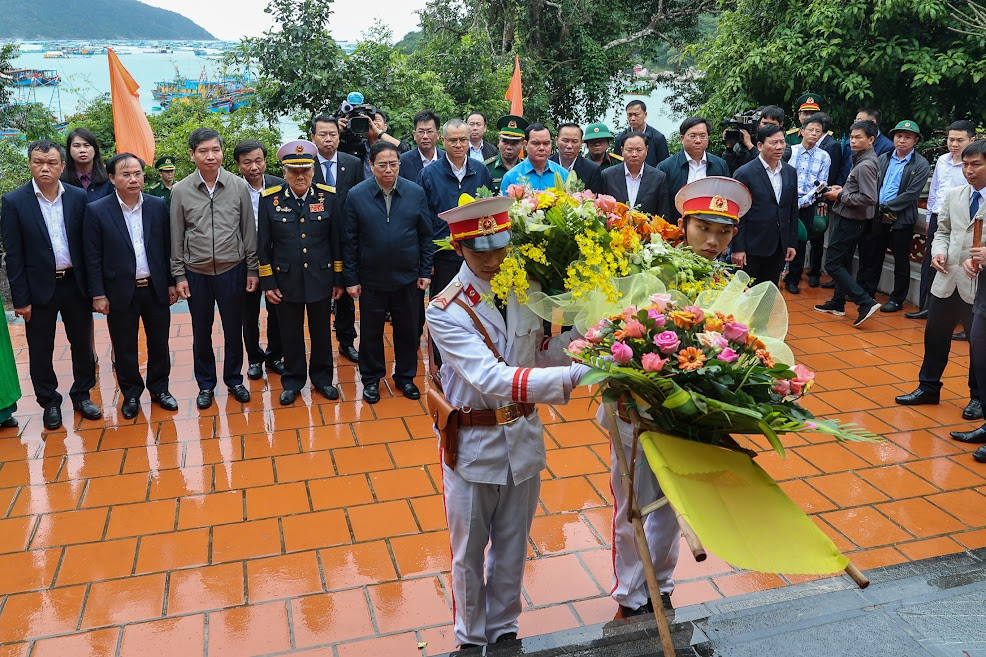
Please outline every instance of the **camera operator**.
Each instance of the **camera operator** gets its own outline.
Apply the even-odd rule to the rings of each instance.
[[[741,166],[756,159],[759,155],[759,151],[753,141],[753,135],[764,125],[771,125],[783,126],[785,115],[784,110],[775,105],[759,107],[755,110],[745,112],[724,121],[725,128],[723,134],[723,138],[726,148],[722,155],[727,164],[731,175]],[[746,122],[741,122],[740,117],[746,118]]]
[[[400,154],[411,150],[410,146],[388,133],[388,117],[384,111],[365,102],[362,94],[358,92],[351,92],[334,115],[338,120],[340,131],[340,141],[338,150],[358,157],[362,163],[365,179],[373,175],[370,169],[368,154],[373,145],[380,141],[395,144]]]

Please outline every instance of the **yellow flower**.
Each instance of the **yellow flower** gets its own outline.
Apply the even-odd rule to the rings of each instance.
[[[705,330],[708,331],[721,332],[724,324],[723,319],[718,316],[713,317],[707,317],[705,321]]]

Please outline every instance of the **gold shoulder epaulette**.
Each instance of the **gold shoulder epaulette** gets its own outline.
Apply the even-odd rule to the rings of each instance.
[[[282,185],[278,185],[273,187],[265,188],[262,193],[262,197],[266,197],[273,194],[277,193],[281,191],[283,187]]]
[[[624,159],[622,156],[614,153],[610,153],[610,157],[614,158],[619,161],[623,161]]]
[[[334,186],[330,186],[322,183],[315,183],[315,187],[322,190],[327,191],[331,193],[336,193],[336,189]]]
[[[455,297],[462,292],[462,283],[456,278],[444,289],[439,294],[439,295],[431,299],[430,303],[442,310],[445,310]]]
[[[800,128],[795,127],[790,129],[784,134],[795,134],[799,132]]]
[[[496,160],[498,156],[493,156],[483,161],[486,166],[490,165]]]

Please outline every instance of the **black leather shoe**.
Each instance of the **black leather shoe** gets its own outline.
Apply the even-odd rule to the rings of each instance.
[[[351,362],[355,363],[359,363],[359,355],[358,350],[353,347],[353,345],[341,345],[339,349],[339,353],[345,358]]]
[[[121,409],[122,416],[126,419],[132,419],[137,416],[140,410],[140,404],[138,398],[127,398],[123,403]]]
[[[973,458],[978,462],[982,463],[986,463],[986,446],[977,449],[973,454]]]
[[[251,380],[260,380],[263,376],[263,369],[261,363],[251,363],[248,368],[247,373],[247,377]]]
[[[301,392],[297,390],[293,390],[285,389],[281,394],[279,398],[280,404],[285,406],[293,404]]]
[[[880,307],[880,311],[886,313],[891,313],[900,311],[903,307],[904,304],[891,300],[884,304]]]
[[[617,617],[625,619],[648,614],[653,612],[653,608],[649,600],[646,603],[635,609],[620,605]]]
[[[379,383],[365,384],[362,396],[365,401],[371,404],[374,404],[380,401]]]
[[[834,289],[835,285],[834,281],[828,281],[820,284],[820,287],[824,289]]]
[[[953,334],[951,338],[952,341],[968,341],[967,332],[963,331],[959,332]]]
[[[283,358],[273,360],[267,360],[267,366],[268,372],[273,372],[279,375],[283,375],[285,370]]]
[[[809,275],[809,284],[808,282],[810,288],[815,288],[819,287],[820,283],[820,276],[815,276]]]
[[[495,640],[494,644],[499,644],[517,641],[517,633],[513,632],[508,632],[501,635]]]
[[[73,408],[83,416],[86,420],[95,420],[102,417],[102,411],[90,400],[87,399],[73,404]]]
[[[792,294],[800,294],[800,290],[797,284],[793,282],[789,282],[784,285],[787,291]]]
[[[315,388],[322,396],[329,400],[338,400],[340,395],[338,390],[335,386],[331,385],[324,386]]]
[[[416,400],[420,398],[420,392],[416,385],[412,382],[407,382],[401,386],[401,391],[404,396],[409,399]]]
[[[923,309],[918,311],[905,313],[904,316],[909,319],[926,320],[928,316],[928,309]]]
[[[43,412],[43,423],[45,428],[49,430],[56,430],[62,426],[62,414],[59,406],[56,405],[45,408]]]
[[[240,384],[239,385],[228,387],[228,392],[238,401],[242,403],[246,403],[250,401],[250,393],[244,385]]]
[[[983,419],[983,409],[980,400],[974,399],[969,402],[963,410],[962,415],[963,419],[971,421]]]
[[[940,394],[922,388],[918,388],[913,392],[895,397],[895,403],[902,405],[913,405],[932,404],[936,405],[940,403]]]
[[[200,389],[196,399],[196,404],[199,409],[207,409],[212,405],[214,398],[214,390],[210,389]]]
[[[178,411],[178,401],[168,392],[166,391],[159,394],[151,394],[151,400],[159,405],[163,409],[169,411]]]
[[[12,417],[0,422],[0,429],[18,428],[19,424],[16,418]]]
[[[951,438],[959,442],[973,444],[986,443],[986,426],[982,426],[972,431],[966,432],[954,431],[950,433]]]

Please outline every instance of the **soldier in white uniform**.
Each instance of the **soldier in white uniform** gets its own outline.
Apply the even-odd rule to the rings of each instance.
[[[735,233],[739,218],[750,208],[751,196],[745,185],[733,179],[722,177],[708,177],[682,186],[675,198],[675,205],[681,217],[678,224],[685,230],[685,244],[701,255],[713,260],[724,252]],[[628,501],[619,471],[615,445],[611,445],[611,487],[614,496],[613,557],[614,570],[611,595],[619,606],[616,618],[624,618],[653,611],[642,563],[638,555],[632,524],[627,520],[626,507]],[[670,594],[674,589],[673,573],[678,560],[680,529],[671,505],[665,505],[644,518],[644,529],[661,593],[661,600],[666,610],[672,610]],[[639,444],[634,479],[636,500],[639,509],[664,496]],[[633,443],[633,430],[624,409],[619,408],[617,424],[626,459],[630,462]],[[604,430],[609,432],[609,410],[602,404],[595,417]]]
[[[438,215],[450,224],[451,243],[464,260],[457,276],[428,306],[425,319],[442,359],[440,378],[448,402],[463,409],[455,469],[443,464],[445,506],[450,532],[455,643],[463,648],[515,640],[521,608],[521,589],[531,524],[536,511],[545,456],[543,427],[534,404],[564,404],[586,370],[563,353],[573,337],[571,331],[545,340],[541,320],[511,295],[503,308],[490,304],[491,281],[503,261],[510,236],[507,210],[513,200],[506,198],[479,199]],[[503,358],[499,360],[485,343],[474,319],[459,301],[472,310]]]

